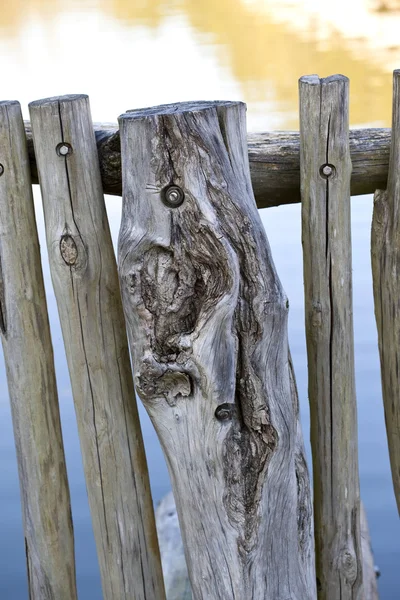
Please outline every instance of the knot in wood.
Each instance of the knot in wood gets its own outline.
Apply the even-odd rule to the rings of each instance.
[[[312,306],[311,323],[313,328],[320,328],[322,324],[322,306],[320,302],[318,301],[314,301]]]
[[[78,255],[78,249],[74,240],[72,236],[67,234],[62,236],[60,242],[60,249],[61,255],[64,261],[68,266],[72,266],[76,263]]]
[[[167,206],[171,208],[176,208],[182,205],[185,196],[183,191],[180,187],[175,185],[171,185],[163,190],[162,197],[163,203]]]
[[[223,403],[216,408],[215,413],[215,417],[220,421],[226,421],[230,419],[231,419],[233,411],[233,405],[229,403]]]
[[[356,557],[352,551],[348,548],[343,550],[340,557],[341,565],[342,572],[346,579],[350,584],[354,583],[357,577],[357,561]]]
[[[3,164],[0,164],[0,176],[2,176],[4,172],[4,168]]]

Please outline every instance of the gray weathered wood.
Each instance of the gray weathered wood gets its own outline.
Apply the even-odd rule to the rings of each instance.
[[[164,577],[166,588],[167,600],[192,600],[192,596],[188,576],[182,540],[181,538],[176,507],[172,491],[160,501],[156,511],[156,522],[161,554]],[[366,513],[363,503],[361,502],[360,507],[361,539],[363,566],[364,588],[365,598],[362,600],[379,600],[376,571],[377,567],[375,567]]]
[[[7,374],[17,454],[23,515],[29,594],[30,600],[75,600],[76,596],[74,545],[69,492],[64,454],[52,347],[34,209],[24,126],[19,102],[0,102],[0,328]]]
[[[395,71],[393,82],[393,105],[392,140],[387,191],[378,190],[375,195],[372,230],[372,266],[375,312],[378,334],[381,369],[382,390],[387,434],[394,490],[398,509],[400,515],[400,348],[400,186],[400,111],[399,107],[400,97],[400,71]]]
[[[308,364],[308,381],[314,478],[314,505],[318,599],[323,600],[359,600],[363,599],[360,529],[360,509],[357,434],[357,415],[355,391],[352,303],[350,207],[350,184],[351,164],[348,139],[348,79],[339,75],[323,79],[313,76],[300,78],[302,233],[304,261],[305,311]]]
[[[258,208],[300,202],[300,138],[298,132],[287,131],[279,132],[248,133],[248,146],[251,180]],[[351,177],[351,195],[374,193],[376,189],[386,187],[388,170],[391,130],[386,128],[350,129],[349,141],[353,169]],[[119,129],[113,124],[102,124],[96,123],[95,130],[104,193],[122,196],[120,138]],[[26,127],[31,167],[34,182],[37,182],[37,172],[30,123],[26,122]]]
[[[44,208],[47,241],[51,271],[63,333],[78,423],[88,493],[105,600],[163,600],[164,592],[160,559],[146,462],[136,404],[115,259],[102,192],[96,147],[87,96],[70,96],[37,101],[31,104],[30,109]]]
[[[362,600],[379,600],[376,569],[374,562],[367,517],[363,502],[360,502],[360,520],[361,542],[363,566],[363,585],[365,598]]]
[[[175,501],[171,491],[159,503],[156,510],[156,523],[161,555],[164,578],[167,600],[192,600],[192,596],[184,552],[184,548],[180,531]]]
[[[135,385],[157,430],[168,463],[182,531],[194,600],[304,600],[316,598],[309,482],[299,439],[297,408],[290,379],[287,333],[288,303],[277,276],[254,199],[249,174],[244,104],[227,102],[175,104],[127,113],[120,118],[124,184],[123,211],[119,242],[119,268],[121,288],[135,370]],[[170,209],[171,202],[178,204],[181,189],[185,196],[182,204]]]

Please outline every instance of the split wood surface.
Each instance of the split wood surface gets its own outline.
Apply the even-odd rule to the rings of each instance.
[[[49,325],[33,199],[24,126],[19,102],[0,102],[0,327],[10,397],[20,483],[28,579],[29,599],[34,600],[76,600],[74,545],[70,500],[60,420],[52,344]]]
[[[29,105],[43,201],[48,251],[52,277],[62,328],[76,411],[88,494],[105,600],[161,600],[165,597],[148,474],[136,403],[115,259],[104,202],[95,141],[87,96],[72,96],[38,101]]]
[[[312,600],[316,599],[310,487],[298,417],[298,404],[289,359],[287,333],[288,302],[280,284],[253,195],[248,164],[245,106],[239,102],[170,105],[127,113],[120,118],[123,170],[123,209],[118,252],[121,289],[135,371],[135,385],[154,424],[166,457],[175,495],[194,600]]]
[[[308,362],[308,387],[310,406],[314,499],[317,585],[319,600],[363,600],[362,555],[361,549],[356,398],[355,394],[350,207],[350,187],[351,165],[348,136],[348,78],[338,75],[324,79],[314,76],[300,78],[302,233],[304,267],[305,315]]]
[[[263,208],[300,202],[300,139],[299,132],[284,132],[248,133],[247,140],[251,179],[254,193],[258,208]],[[351,129],[349,137],[351,158],[353,168],[351,178],[351,195],[374,193],[376,189],[386,187],[388,172],[391,130],[386,128]],[[115,124],[95,124],[95,132],[100,164],[103,189],[104,193],[122,196],[121,154],[120,133]],[[25,122],[33,181],[37,183],[37,170],[30,123]]]
[[[382,389],[389,451],[394,489],[398,510],[400,515],[400,189],[399,185],[400,161],[400,71],[395,71],[393,82],[393,132],[387,190],[378,190],[375,195],[373,217],[371,246],[373,283],[376,321],[377,325],[381,368]]]

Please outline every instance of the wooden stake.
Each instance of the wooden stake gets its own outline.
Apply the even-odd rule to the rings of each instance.
[[[266,236],[256,207],[249,174],[244,105],[240,103],[205,103],[169,105],[125,114],[120,118],[123,179],[123,213],[119,243],[119,269],[122,293],[135,369],[135,385],[155,426],[166,456],[176,499],[194,600],[260,600],[315,599],[315,583],[309,482],[298,426],[298,410],[291,386],[287,334],[288,304],[275,270]]]
[[[339,75],[324,79],[314,76],[300,78],[300,106],[302,223],[307,349],[308,354],[309,392],[314,479],[314,503],[318,599],[323,600],[359,600],[363,599],[360,529],[360,511],[354,357],[352,302],[350,206],[350,185],[351,167],[348,132],[348,79]]]
[[[379,190],[375,193],[372,229],[372,266],[375,312],[378,334],[381,368],[382,390],[388,443],[394,489],[398,510],[400,515],[400,336],[400,314],[399,309],[400,287],[400,190],[399,186],[400,154],[400,70],[393,73],[393,103],[392,136],[387,190]]]
[[[30,600],[76,600],[74,545],[70,501],[63,445],[52,347],[36,225],[24,126],[19,102],[0,102],[0,328],[6,367],[17,455],[23,516],[29,592]]]
[[[115,260],[102,192],[98,158],[87,96],[72,96],[37,101],[29,105],[43,200],[50,265],[63,333],[78,423],[87,486],[105,600],[161,600],[165,597],[148,475],[135,397]]]

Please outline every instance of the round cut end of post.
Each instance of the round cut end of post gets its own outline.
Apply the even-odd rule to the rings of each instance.
[[[160,116],[176,114],[200,112],[209,109],[229,108],[236,106],[241,106],[246,107],[245,103],[238,101],[193,101],[189,102],[184,102],[160,105],[159,106],[129,110],[118,118],[120,120],[124,120],[145,118],[151,116]]]
[[[18,106],[19,108],[20,104],[19,101],[14,100],[10,100],[8,101],[0,101],[0,108],[14,106]]]
[[[52,105],[58,103],[62,103],[64,104],[70,102],[75,102],[81,99],[88,99],[88,95],[84,94],[72,94],[70,95],[58,96],[37,100],[29,103],[29,108],[31,108],[48,105]]]

